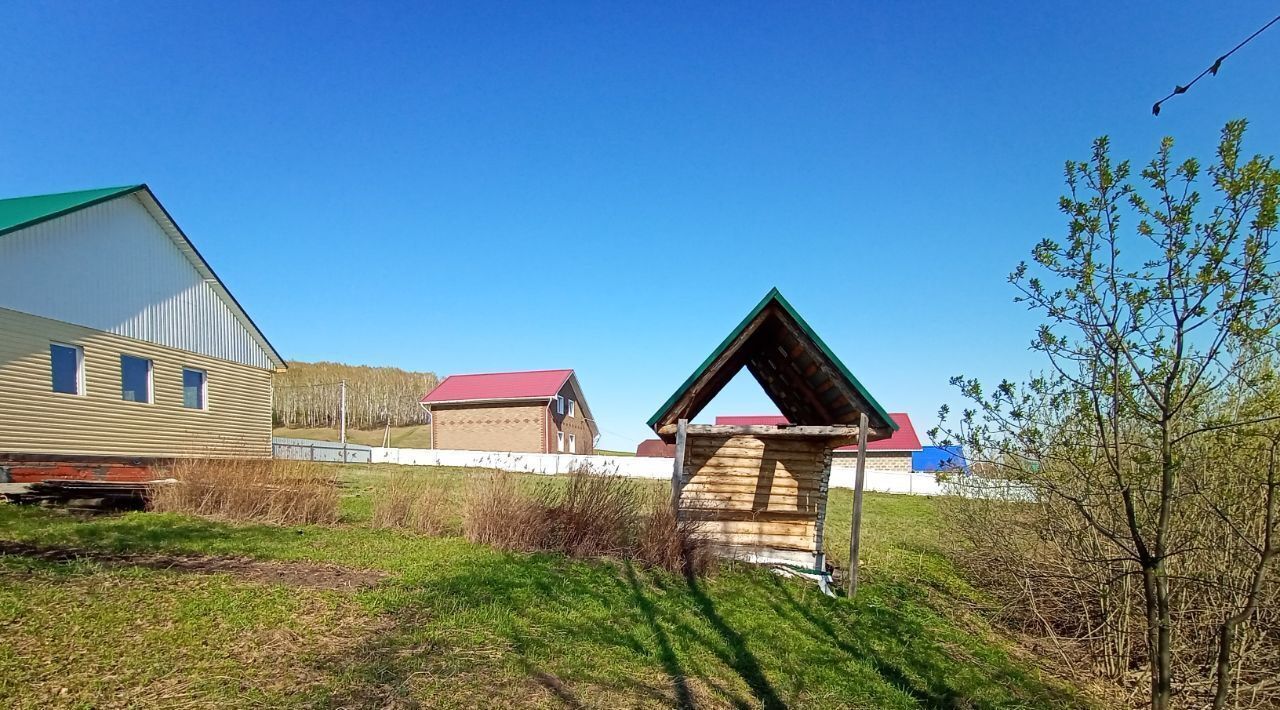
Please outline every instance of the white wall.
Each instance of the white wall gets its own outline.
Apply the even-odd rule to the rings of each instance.
[[[200,274],[138,198],[130,194],[23,229],[0,238],[0,307],[265,369],[273,368],[270,358],[209,283]]]
[[[591,455],[520,453],[373,447],[371,459],[373,463],[491,468],[509,471],[548,474],[566,473],[578,466],[588,466],[595,470],[633,477],[671,479],[674,465],[673,458],[595,456]]]
[[[418,449],[372,447],[371,462],[407,465],[470,467],[543,474],[559,474],[568,472],[578,466],[588,466],[595,470],[632,477],[670,480],[674,466],[673,458],[649,457],[625,457]],[[1002,482],[953,481],[939,482],[933,473],[912,473],[867,469],[865,491],[920,495],[957,495],[1027,499],[1031,493],[1024,488]],[[832,487],[854,488],[854,471],[850,469],[833,469],[830,481]]]
[[[880,470],[868,468],[866,471],[865,490],[879,492],[925,495],[939,495],[944,493],[942,485],[937,480],[935,474],[928,472],[920,473]],[[853,488],[855,483],[856,469],[832,467],[829,487]]]

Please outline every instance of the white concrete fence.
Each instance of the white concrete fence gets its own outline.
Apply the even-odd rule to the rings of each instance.
[[[370,463],[388,463],[405,465],[470,467],[552,475],[566,473],[579,467],[631,477],[670,480],[674,466],[674,459],[662,457],[635,457],[471,451],[372,447]],[[865,490],[880,492],[920,495],[957,495],[1027,499],[1031,493],[1018,485],[995,481],[953,480],[941,481],[931,472],[907,472],[867,469]],[[830,481],[832,487],[853,488],[855,472],[852,468],[833,468]]]

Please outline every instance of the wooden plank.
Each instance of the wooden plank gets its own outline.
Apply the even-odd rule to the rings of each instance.
[[[700,494],[706,493],[743,494],[751,495],[763,492],[773,496],[825,495],[825,491],[819,483],[801,486],[797,485],[774,485],[766,488],[754,485],[737,484],[718,482],[698,482],[692,483],[686,482],[682,490],[682,496],[695,493]]]
[[[704,448],[686,451],[686,462],[695,461],[702,463],[714,458],[734,459],[733,464],[756,466],[766,461],[775,463],[779,462],[801,466],[821,467],[823,452],[803,451],[780,451],[721,447],[716,449]]]
[[[685,483],[699,476],[707,478],[743,478],[757,480],[762,479],[762,471],[756,468],[748,467],[712,465],[693,468],[686,465],[686,472]],[[775,480],[818,481],[821,477],[821,470],[816,467],[808,470],[788,470],[780,468],[774,468],[768,476]]]
[[[771,439],[767,441],[748,437],[728,437],[709,439],[697,439],[690,437],[688,441],[689,450],[699,452],[729,450],[759,454],[765,452],[775,452],[781,454],[817,454],[828,448],[833,448],[824,440],[813,441],[809,440],[785,440]]]
[[[720,446],[722,447],[702,447],[686,449],[687,460],[705,461],[712,458],[730,458],[740,460],[744,462],[757,462],[765,460],[800,464],[821,465],[824,450],[785,450],[744,448],[740,447]]]
[[[812,526],[816,520],[815,512],[790,509],[758,510],[739,510],[716,508],[702,508],[700,502],[691,502],[687,505],[682,502],[681,512],[689,514],[687,519],[701,521],[731,521],[776,522],[790,524],[801,523]]]
[[[700,472],[711,476],[722,472],[728,475],[762,477],[812,478],[821,475],[822,460],[810,462],[789,462],[771,459],[755,461],[734,457],[717,457],[702,459],[686,457],[685,467],[685,479]]]
[[[715,520],[698,522],[697,529],[699,533],[708,535],[717,534],[735,534],[739,533],[752,534],[792,535],[811,536],[814,528],[813,522],[797,521],[782,522],[774,521],[734,520]]]
[[[814,498],[820,495],[819,489],[775,489],[737,487],[727,488],[715,486],[699,486],[698,488],[685,490],[683,495],[691,495],[706,498],[710,496],[718,496],[723,499],[734,498],[753,498],[762,499],[766,497],[787,498]]]
[[[720,499],[703,496],[697,497],[682,497],[681,510],[730,511],[752,512],[771,515],[806,515],[816,518],[817,500],[806,502],[794,497],[790,502],[739,494]]]
[[[699,508],[686,508],[682,506],[681,512],[682,516],[690,520],[705,522],[725,522],[729,521],[759,523],[803,524],[812,528],[816,520],[815,514],[811,512],[774,510],[766,511],[707,510]]]
[[[793,512],[808,511],[816,514],[817,508],[819,502],[817,496],[802,495],[790,496],[755,495],[744,493],[716,493],[691,493],[682,497],[682,507],[686,509],[711,509],[720,508],[737,510],[741,509],[774,512]]]
[[[739,533],[720,533],[711,537],[713,543],[747,546],[764,546],[797,551],[812,551],[812,539],[804,536]]]
[[[764,438],[797,439],[818,439],[857,436],[857,427],[847,426],[823,426],[719,425],[693,424],[688,426],[688,433],[697,436],[713,435],[726,436],[750,436]]]
[[[771,479],[816,480],[821,477],[820,463],[802,468],[790,468],[783,464],[774,462],[758,467],[731,463],[702,465],[686,466],[686,481],[693,476],[700,475],[712,477],[747,477],[767,480]]]
[[[712,434],[697,435],[690,433],[689,438],[690,444],[694,446],[702,446],[710,444],[720,445],[743,446],[759,448],[769,447],[770,448],[804,450],[816,450],[825,447],[822,438],[796,438],[760,437],[748,434],[737,434],[733,435],[723,434],[710,435]]]
[[[693,470],[684,480],[685,485],[695,481],[702,483],[721,481],[727,484],[761,486],[767,487],[779,484],[791,486],[816,486],[822,480],[821,471],[790,471],[776,470],[772,476],[762,476],[759,470],[719,467],[710,467]]]
[[[695,490],[687,490],[681,495],[684,500],[709,501],[745,500],[753,501],[759,499],[782,505],[799,502],[806,503],[812,501],[816,503],[820,497],[817,491],[807,492],[769,492],[762,495],[751,491]]]
[[[712,470],[700,472],[685,480],[685,485],[696,484],[698,489],[712,489],[761,491],[776,490],[782,492],[800,490],[817,490],[821,484],[820,474],[804,475],[796,477],[780,475],[772,477],[764,477],[754,474],[733,474]]]

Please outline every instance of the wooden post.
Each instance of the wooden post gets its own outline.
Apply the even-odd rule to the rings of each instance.
[[[850,544],[848,597],[852,598],[856,596],[858,584],[860,535],[862,512],[863,491],[865,482],[865,468],[868,420],[867,415],[863,412],[860,417],[856,470]]]
[[[677,426],[675,458],[672,479],[672,506],[678,517],[679,503],[681,493],[684,461],[685,456],[688,419],[679,419]]]

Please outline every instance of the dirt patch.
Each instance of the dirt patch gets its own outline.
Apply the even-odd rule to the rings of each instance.
[[[362,570],[327,564],[296,562],[265,561],[244,557],[191,556],[154,553],[113,553],[73,547],[50,547],[10,541],[0,541],[0,555],[16,555],[57,562],[83,560],[111,566],[129,566],[197,574],[229,574],[249,581],[314,589],[350,591],[372,586],[388,576],[384,571]]]

